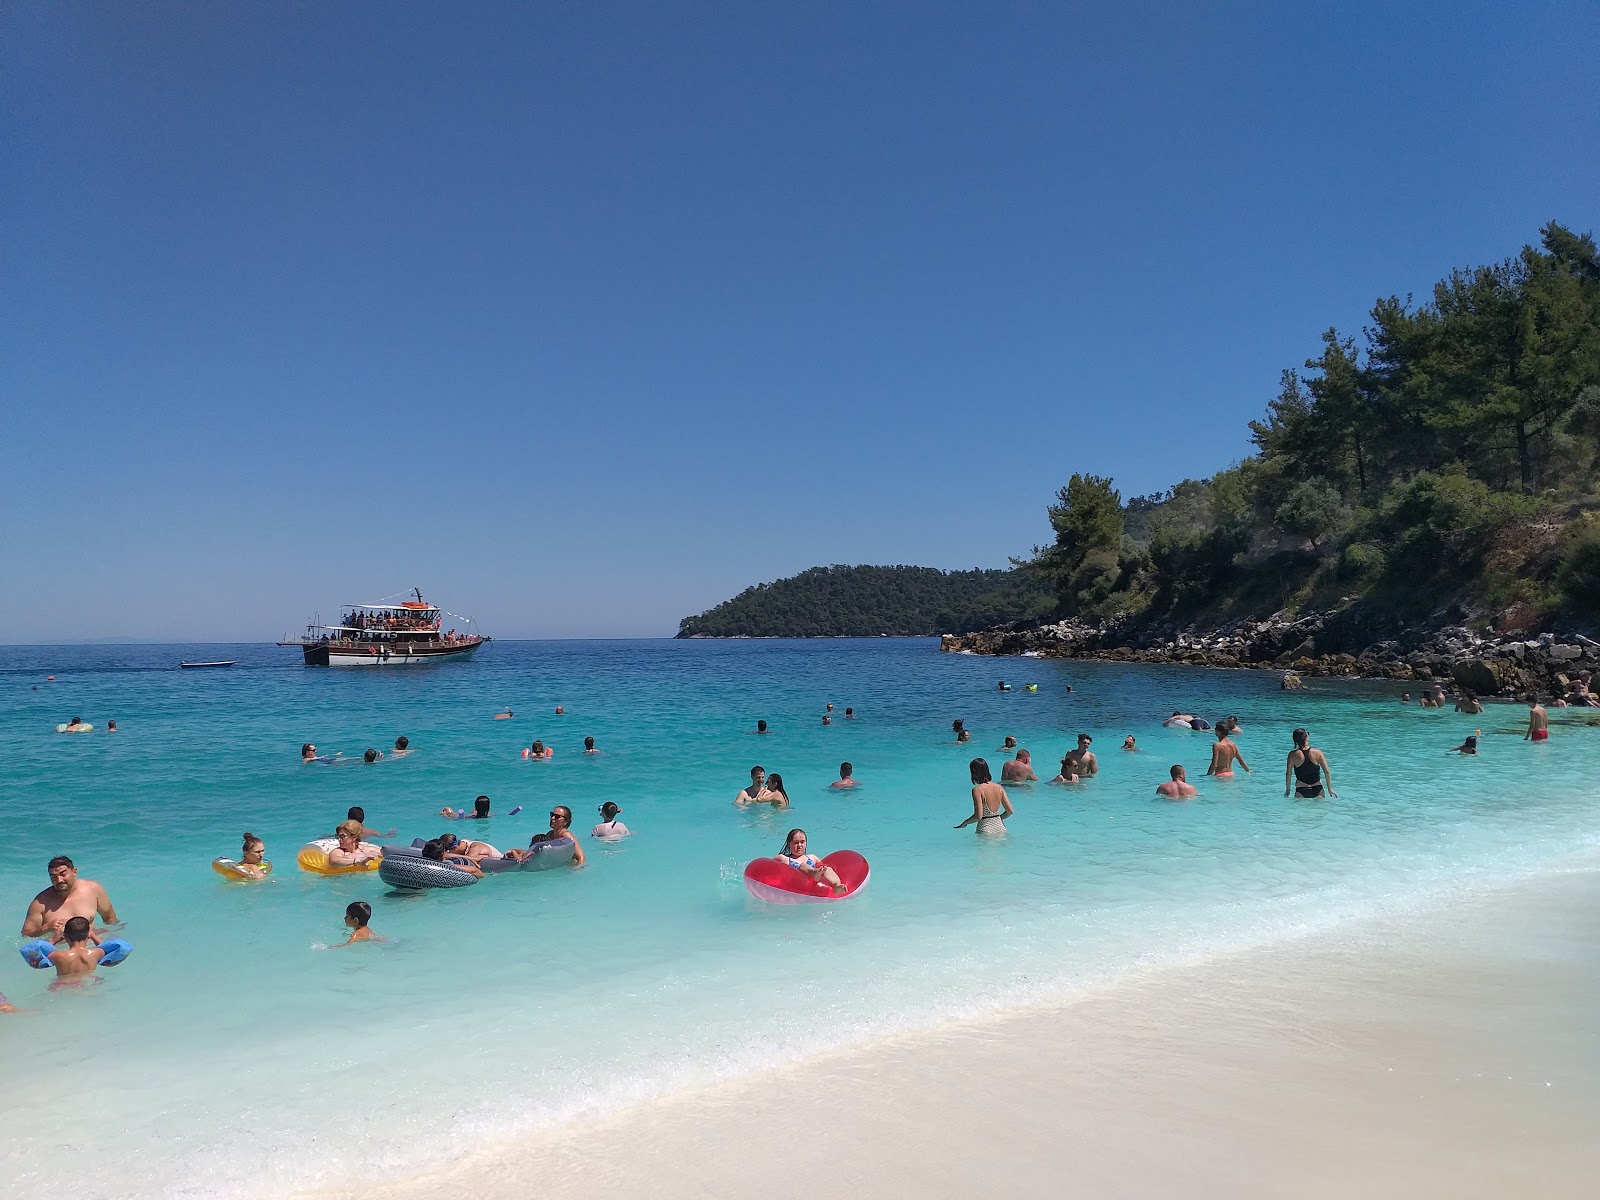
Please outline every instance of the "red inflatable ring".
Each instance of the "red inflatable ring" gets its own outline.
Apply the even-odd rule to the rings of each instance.
[[[747,890],[758,899],[780,904],[824,903],[851,898],[863,891],[870,877],[870,868],[866,859],[856,851],[840,850],[821,858],[821,863],[833,869],[845,887],[844,894],[835,894],[831,887],[819,882],[800,870],[771,858],[755,859],[745,867],[744,880]]]

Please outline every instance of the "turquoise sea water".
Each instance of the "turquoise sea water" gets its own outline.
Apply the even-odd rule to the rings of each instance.
[[[0,915],[16,927],[57,852],[108,888],[136,950],[95,989],[55,993],[13,953],[0,962],[0,989],[28,1013],[0,1017],[7,1137],[0,1151],[0,1192],[34,1196],[255,1196],[440,1166],[486,1140],[872,1037],[1068,995],[1146,967],[1264,943],[1383,911],[1402,911],[1547,870],[1600,842],[1593,786],[1600,736],[1580,712],[1556,712],[1548,745],[1520,742],[1525,709],[1498,704],[1477,718],[1398,705],[1396,684],[1326,683],[1314,694],[1281,694],[1274,674],[941,656],[932,640],[802,642],[494,642],[472,662],[390,672],[303,669],[295,651],[251,644],[225,648],[232,670],[178,671],[179,658],[218,657],[220,647],[0,648]],[[571,805],[583,833],[612,798],[635,835],[616,846],[590,841],[587,869],[495,877],[458,891],[395,895],[373,875],[323,879],[296,870],[294,852],[361,803],[372,826],[428,837],[451,826],[433,814],[483,792],[525,814],[464,827],[502,847],[525,844],[555,802]],[[1017,734],[1045,779],[1080,729],[1093,735],[1102,773],[1077,788],[1017,787],[1008,836],[992,841],[950,828],[970,811],[966,762]],[[873,863],[871,887],[846,904],[775,908],[749,898],[740,877],[749,858],[774,853],[790,825],[805,827],[817,852],[854,847]],[[1243,720],[1239,744],[1257,773],[1228,782],[1202,780],[1212,735],[1159,727],[1178,708]],[[1282,769],[1293,725],[1306,724],[1332,761],[1339,800],[1285,800]],[[277,873],[264,885],[227,884],[208,868],[247,828],[264,837]],[[735,810],[730,801],[755,762],[783,775],[795,805],[786,813]],[[357,756],[402,734],[416,752],[370,766],[301,766],[300,743]],[[370,900],[384,944],[325,951],[352,899]],[[1172,761],[1186,763],[1203,796],[1184,805],[1153,798]],[[1442,753],[1478,728],[1486,738],[1476,761]],[[826,788],[848,758],[863,786],[842,795]],[[542,764],[518,755],[537,736],[558,752]],[[74,714],[97,725],[93,735],[54,734]],[[951,718],[965,718],[974,742],[952,744]],[[579,753],[591,733],[604,754]]]

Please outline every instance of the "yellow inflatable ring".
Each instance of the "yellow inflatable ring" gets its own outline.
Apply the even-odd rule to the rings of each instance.
[[[327,838],[310,841],[298,852],[297,863],[301,870],[322,875],[335,875],[369,873],[378,869],[381,864],[381,857],[354,865],[338,866],[330,864],[327,854],[337,846],[337,839]]]
[[[213,860],[211,866],[214,871],[225,878],[235,881],[258,881],[263,877],[271,874],[272,868],[270,861],[264,861],[259,865],[262,873],[260,876],[248,873],[242,869],[239,863],[230,859],[220,857]]]

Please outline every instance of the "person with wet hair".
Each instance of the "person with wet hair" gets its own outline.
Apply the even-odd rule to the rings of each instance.
[[[970,760],[969,771],[972,784],[971,793],[973,813],[954,828],[958,830],[975,823],[978,835],[1000,835],[1005,833],[1004,817],[1013,816],[1014,810],[1010,798],[1002,786],[994,782],[987,761],[981,757]]]

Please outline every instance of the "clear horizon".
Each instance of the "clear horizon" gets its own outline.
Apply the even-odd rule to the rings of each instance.
[[[1249,452],[1248,426],[1331,325],[1356,335],[1378,296],[1426,292],[1452,269],[1511,256],[1549,220],[1590,231],[1600,183],[1600,109],[1585,103],[1600,36],[1589,4],[1146,8],[914,5],[741,8],[710,3],[553,8],[507,5],[17,7],[0,30],[9,174],[0,209],[8,233],[0,344],[8,423],[0,448],[0,531],[15,635],[43,645],[114,635],[163,642],[272,640],[336,606],[414,587],[506,639],[654,637],[751,585],[830,563],[998,568],[1049,536],[1044,507],[1073,470],[1113,476],[1126,498],[1213,474]]]

